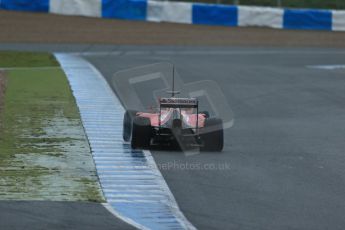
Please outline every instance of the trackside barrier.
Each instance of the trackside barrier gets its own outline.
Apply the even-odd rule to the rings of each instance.
[[[285,10],[283,20],[284,28],[289,29],[309,29],[328,30],[332,30],[332,12],[327,10],[297,10],[287,9],[289,10]]]
[[[281,29],[283,26],[283,20],[284,10],[282,9],[277,8],[261,7],[252,7],[240,6],[239,9],[238,26],[257,26],[270,27],[277,28]]]
[[[345,31],[345,11],[332,11],[332,30],[335,31]]]
[[[146,20],[147,5],[147,1],[145,0],[103,0],[102,3],[102,17],[105,18],[116,18],[120,19],[139,20]]]
[[[1,0],[0,3],[0,8],[3,9],[9,10],[24,11],[43,12],[49,12],[49,10],[50,0]]]
[[[147,16],[147,20],[149,21],[162,22],[169,22],[182,23],[191,24],[192,22],[192,8],[193,4],[191,3],[176,2],[160,1],[148,1]]]
[[[47,12],[58,14],[71,15],[75,15],[133,20],[139,20],[159,22],[168,22],[192,24],[218,25],[227,26],[260,26],[285,29],[298,29],[317,30],[340,31],[345,31],[345,11],[331,10],[289,9],[261,7],[237,6],[208,4],[177,2],[148,0],[0,0],[0,8],[8,10]]]
[[[193,4],[193,24],[219,25],[228,26],[237,26],[238,24],[238,7],[234,6],[217,5],[205,4]]]
[[[102,3],[98,0],[50,0],[50,13],[60,14],[67,15],[75,15],[84,16],[97,17],[101,17],[102,15]]]

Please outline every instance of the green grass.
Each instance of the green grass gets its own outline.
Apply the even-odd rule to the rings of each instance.
[[[49,53],[41,52],[43,53],[25,52],[24,52],[2,51],[0,51],[0,68],[26,67],[46,67],[59,66],[58,62],[57,62],[53,56]]]
[[[89,147],[81,124],[79,112],[65,75],[52,55],[47,53],[0,52],[0,68],[11,67],[5,70],[7,82],[3,108],[0,115],[0,199],[8,197],[18,199],[27,199],[44,196],[46,200],[50,198],[50,194],[55,194],[53,200],[82,200],[99,202],[103,201],[96,175]],[[69,186],[65,189],[73,191],[66,192],[61,188],[66,182]],[[39,68],[52,66],[57,68]],[[62,185],[54,188],[55,184]],[[12,195],[18,193],[18,196]]]
[[[10,157],[17,152],[25,152],[25,150],[33,150],[29,146],[34,142],[29,138],[20,138],[24,131],[31,137],[43,137],[34,141],[45,143],[44,135],[43,122],[53,118],[55,114],[61,111],[65,117],[73,119],[78,118],[79,114],[74,102],[74,99],[68,87],[67,79],[64,76],[62,70],[58,69],[21,69],[8,71],[7,78],[7,88],[5,96],[4,110],[2,116],[2,129],[0,143],[1,160]],[[43,148],[38,151],[47,151],[47,149]]]

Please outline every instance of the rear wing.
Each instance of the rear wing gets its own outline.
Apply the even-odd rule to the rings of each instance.
[[[159,102],[160,103],[160,107],[165,108],[197,108],[198,106],[198,100],[194,98],[161,98]]]

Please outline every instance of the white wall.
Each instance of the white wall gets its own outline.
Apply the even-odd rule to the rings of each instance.
[[[100,0],[50,0],[50,12],[53,13],[67,15],[79,15],[83,16],[100,17],[102,16],[102,1]]]
[[[278,28],[283,28],[283,17],[284,11],[283,9],[266,7],[255,7],[239,6],[238,9],[238,26],[260,26]]]

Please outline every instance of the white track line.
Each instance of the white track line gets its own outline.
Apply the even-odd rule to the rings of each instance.
[[[345,65],[309,65],[311,66],[307,66],[307,68],[317,69],[330,70],[345,69]]]

